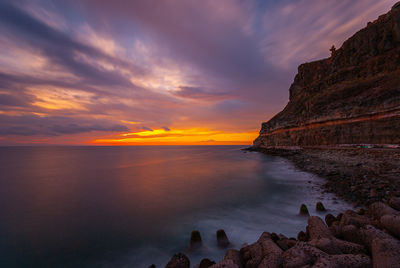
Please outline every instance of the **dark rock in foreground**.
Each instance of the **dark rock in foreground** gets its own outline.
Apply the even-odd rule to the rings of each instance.
[[[165,267],[166,268],[190,268],[190,261],[187,256],[182,253],[179,253],[174,255]]]
[[[322,203],[323,202],[318,202],[316,205],[316,211],[318,211],[322,212],[326,211],[326,209]]]
[[[194,251],[200,249],[202,246],[203,245],[201,236],[199,231],[195,230],[191,232],[190,243],[189,249],[190,251]]]
[[[216,234],[217,243],[218,247],[223,248],[225,248],[229,246],[230,244],[229,240],[224,230],[221,229],[217,231]]]
[[[308,224],[306,230],[301,240],[289,239],[282,235],[264,232],[255,243],[242,247],[240,251],[231,249],[227,251],[223,260],[215,264],[207,259],[203,259],[198,267],[223,268],[266,267],[270,268],[325,267],[341,268],[394,267],[400,267],[400,242],[396,234],[399,229],[398,221],[400,212],[381,202],[371,204],[363,216],[352,210],[347,211],[340,217],[333,217],[335,220],[329,228],[320,217],[314,216],[308,218]],[[189,260],[182,254],[176,254],[171,260],[166,267],[189,267]]]
[[[207,268],[217,263],[213,262],[215,261],[211,261],[211,260],[206,258],[206,259],[201,260],[201,261],[198,268]]]
[[[303,216],[308,216],[310,215],[307,207],[305,204],[302,204],[300,208],[300,210],[299,214]]]

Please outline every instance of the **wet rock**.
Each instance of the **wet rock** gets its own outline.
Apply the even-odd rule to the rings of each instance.
[[[396,237],[400,239],[400,215],[385,215],[381,217],[380,222],[383,227],[387,230],[389,231],[389,233]]]
[[[196,250],[202,247],[202,239],[199,231],[195,230],[193,231],[192,231],[190,239],[190,245],[189,250],[191,251]]]
[[[300,208],[300,212],[299,214],[303,216],[308,216],[310,215],[307,207],[305,204],[302,204]]]
[[[341,226],[350,225],[354,225],[357,227],[361,227],[367,225],[371,225],[372,223],[371,219],[365,216],[357,214],[357,213],[351,210],[346,210],[341,219],[340,224]]]
[[[338,221],[334,221],[329,228],[330,233],[337,238],[342,238],[341,229],[340,223]]]
[[[361,215],[365,215],[366,210],[363,208],[358,208],[357,210],[357,214]]]
[[[325,217],[325,221],[329,228],[332,224],[332,223],[336,221],[337,220],[336,217],[335,217],[331,214],[327,214]]]
[[[400,262],[400,241],[387,234],[380,230],[379,230],[372,226],[366,226],[362,228],[361,227],[360,232],[364,243],[368,248],[372,254],[373,264],[374,267],[397,267]]]
[[[341,234],[344,240],[355,243],[359,244],[363,244],[363,240],[360,233],[359,229],[356,226],[352,225],[346,225],[341,228]]]
[[[370,192],[370,196],[369,194],[370,198],[373,198],[377,196],[377,192],[376,189],[371,189]]]
[[[174,255],[165,267],[166,268],[190,268],[190,261],[187,256],[182,253],[179,253]]]
[[[263,233],[256,243],[252,244],[241,249],[240,251],[245,267],[251,268],[252,267],[280,267],[281,261],[282,249],[278,247],[272,239],[271,234],[267,233]]]
[[[275,242],[281,238],[275,233],[271,233],[271,239]]]
[[[308,225],[307,227],[309,234],[310,239],[309,244],[327,253],[332,254],[358,254],[364,252],[364,247],[360,245],[350,242],[341,240],[333,236],[330,232],[328,228],[320,217],[313,216],[308,219]]]
[[[292,247],[296,244],[297,241],[295,240],[290,239],[286,238],[282,238],[275,242],[283,251],[285,251]]]
[[[204,259],[202,259],[198,267],[199,268],[207,268],[217,263],[214,263],[216,262],[209,260],[211,259],[206,258]]]
[[[237,265],[231,260],[225,260],[218,262],[218,263],[211,266],[209,267],[212,268],[239,268],[238,265]]]
[[[326,211],[326,210],[322,202],[317,202],[316,207],[316,211],[322,212]]]
[[[225,248],[229,246],[230,244],[230,242],[224,230],[222,229],[221,229],[217,231],[216,234],[217,243],[218,247],[223,248]]]
[[[306,242],[308,240],[308,236],[307,235],[304,231],[300,231],[297,236],[297,239],[300,241]]]
[[[310,265],[318,259],[329,255],[318,249],[307,244],[303,242],[299,242],[298,244],[290,249],[283,253],[282,257],[283,261],[283,267],[288,268],[305,267],[308,265]]]
[[[371,204],[368,209],[368,214],[375,218],[379,220],[382,216],[390,214],[397,215],[395,214],[400,214],[400,212],[392,208],[386,204],[382,202],[376,202],[372,204]]]
[[[323,267],[358,268],[371,267],[371,261],[369,257],[361,254],[352,254],[330,255],[306,243],[300,242],[287,251],[282,255],[283,263],[283,268],[313,267]]]
[[[240,252],[237,250],[231,249],[227,251],[224,257],[224,260],[230,260],[240,268],[243,268],[243,261]]]
[[[400,197],[392,197],[389,202],[389,205],[394,209],[400,211]],[[399,3],[400,5],[400,2]]]

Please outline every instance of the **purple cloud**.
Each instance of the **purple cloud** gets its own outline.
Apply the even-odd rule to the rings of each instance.
[[[128,129],[120,122],[128,122],[132,118],[144,125],[143,129],[150,130],[161,126],[165,129],[202,127],[222,131],[256,131],[261,123],[283,108],[288,100],[288,90],[299,63],[329,56],[329,47],[334,43],[338,48],[344,40],[381,14],[387,12],[396,1],[388,0],[340,1],[296,0],[274,1],[205,0],[169,1],[78,0],[53,2],[20,0],[12,2],[0,2],[0,136],[16,135],[57,136],[95,132],[122,132]]]
[[[0,135],[36,136],[58,136],[62,135],[83,133],[95,131],[106,132],[120,132],[129,130],[126,126],[114,124],[110,122],[99,120],[93,120],[89,121],[80,119],[73,118],[52,116],[46,117],[42,117],[33,115],[19,116],[14,116],[0,115]]]
[[[148,127],[144,126],[143,125],[142,129],[148,131],[152,131],[154,130]]]

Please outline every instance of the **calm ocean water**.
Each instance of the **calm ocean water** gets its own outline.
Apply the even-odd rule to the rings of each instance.
[[[216,248],[215,233],[217,229],[224,228],[235,249],[246,243],[252,243],[265,231],[282,233],[288,236],[296,236],[298,231],[305,228],[306,219],[297,215],[301,202],[309,205],[312,214],[318,214],[312,209],[317,201],[322,200],[332,214],[350,206],[335,199],[333,195],[323,194],[317,188],[322,181],[313,175],[296,170],[291,163],[282,158],[241,151],[242,146],[177,146],[114,147],[0,147],[0,267],[146,267],[153,263],[162,268],[173,254],[187,249],[191,230],[197,229],[201,232],[206,249],[199,253],[189,254],[192,264],[197,264],[203,256],[219,261],[225,252]]]

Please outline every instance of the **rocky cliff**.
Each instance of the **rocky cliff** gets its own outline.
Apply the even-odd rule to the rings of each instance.
[[[272,119],[262,125],[259,137],[254,142],[255,147],[300,146],[330,145],[345,144],[400,144],[400,1],[388,13],[381,16],[375,21],[368,23],[367,27],[358,32],[344,43],[340,49],[333,50],[330,58],[300,65],[293,83],[290,88],[290,100],[286,107]]]

